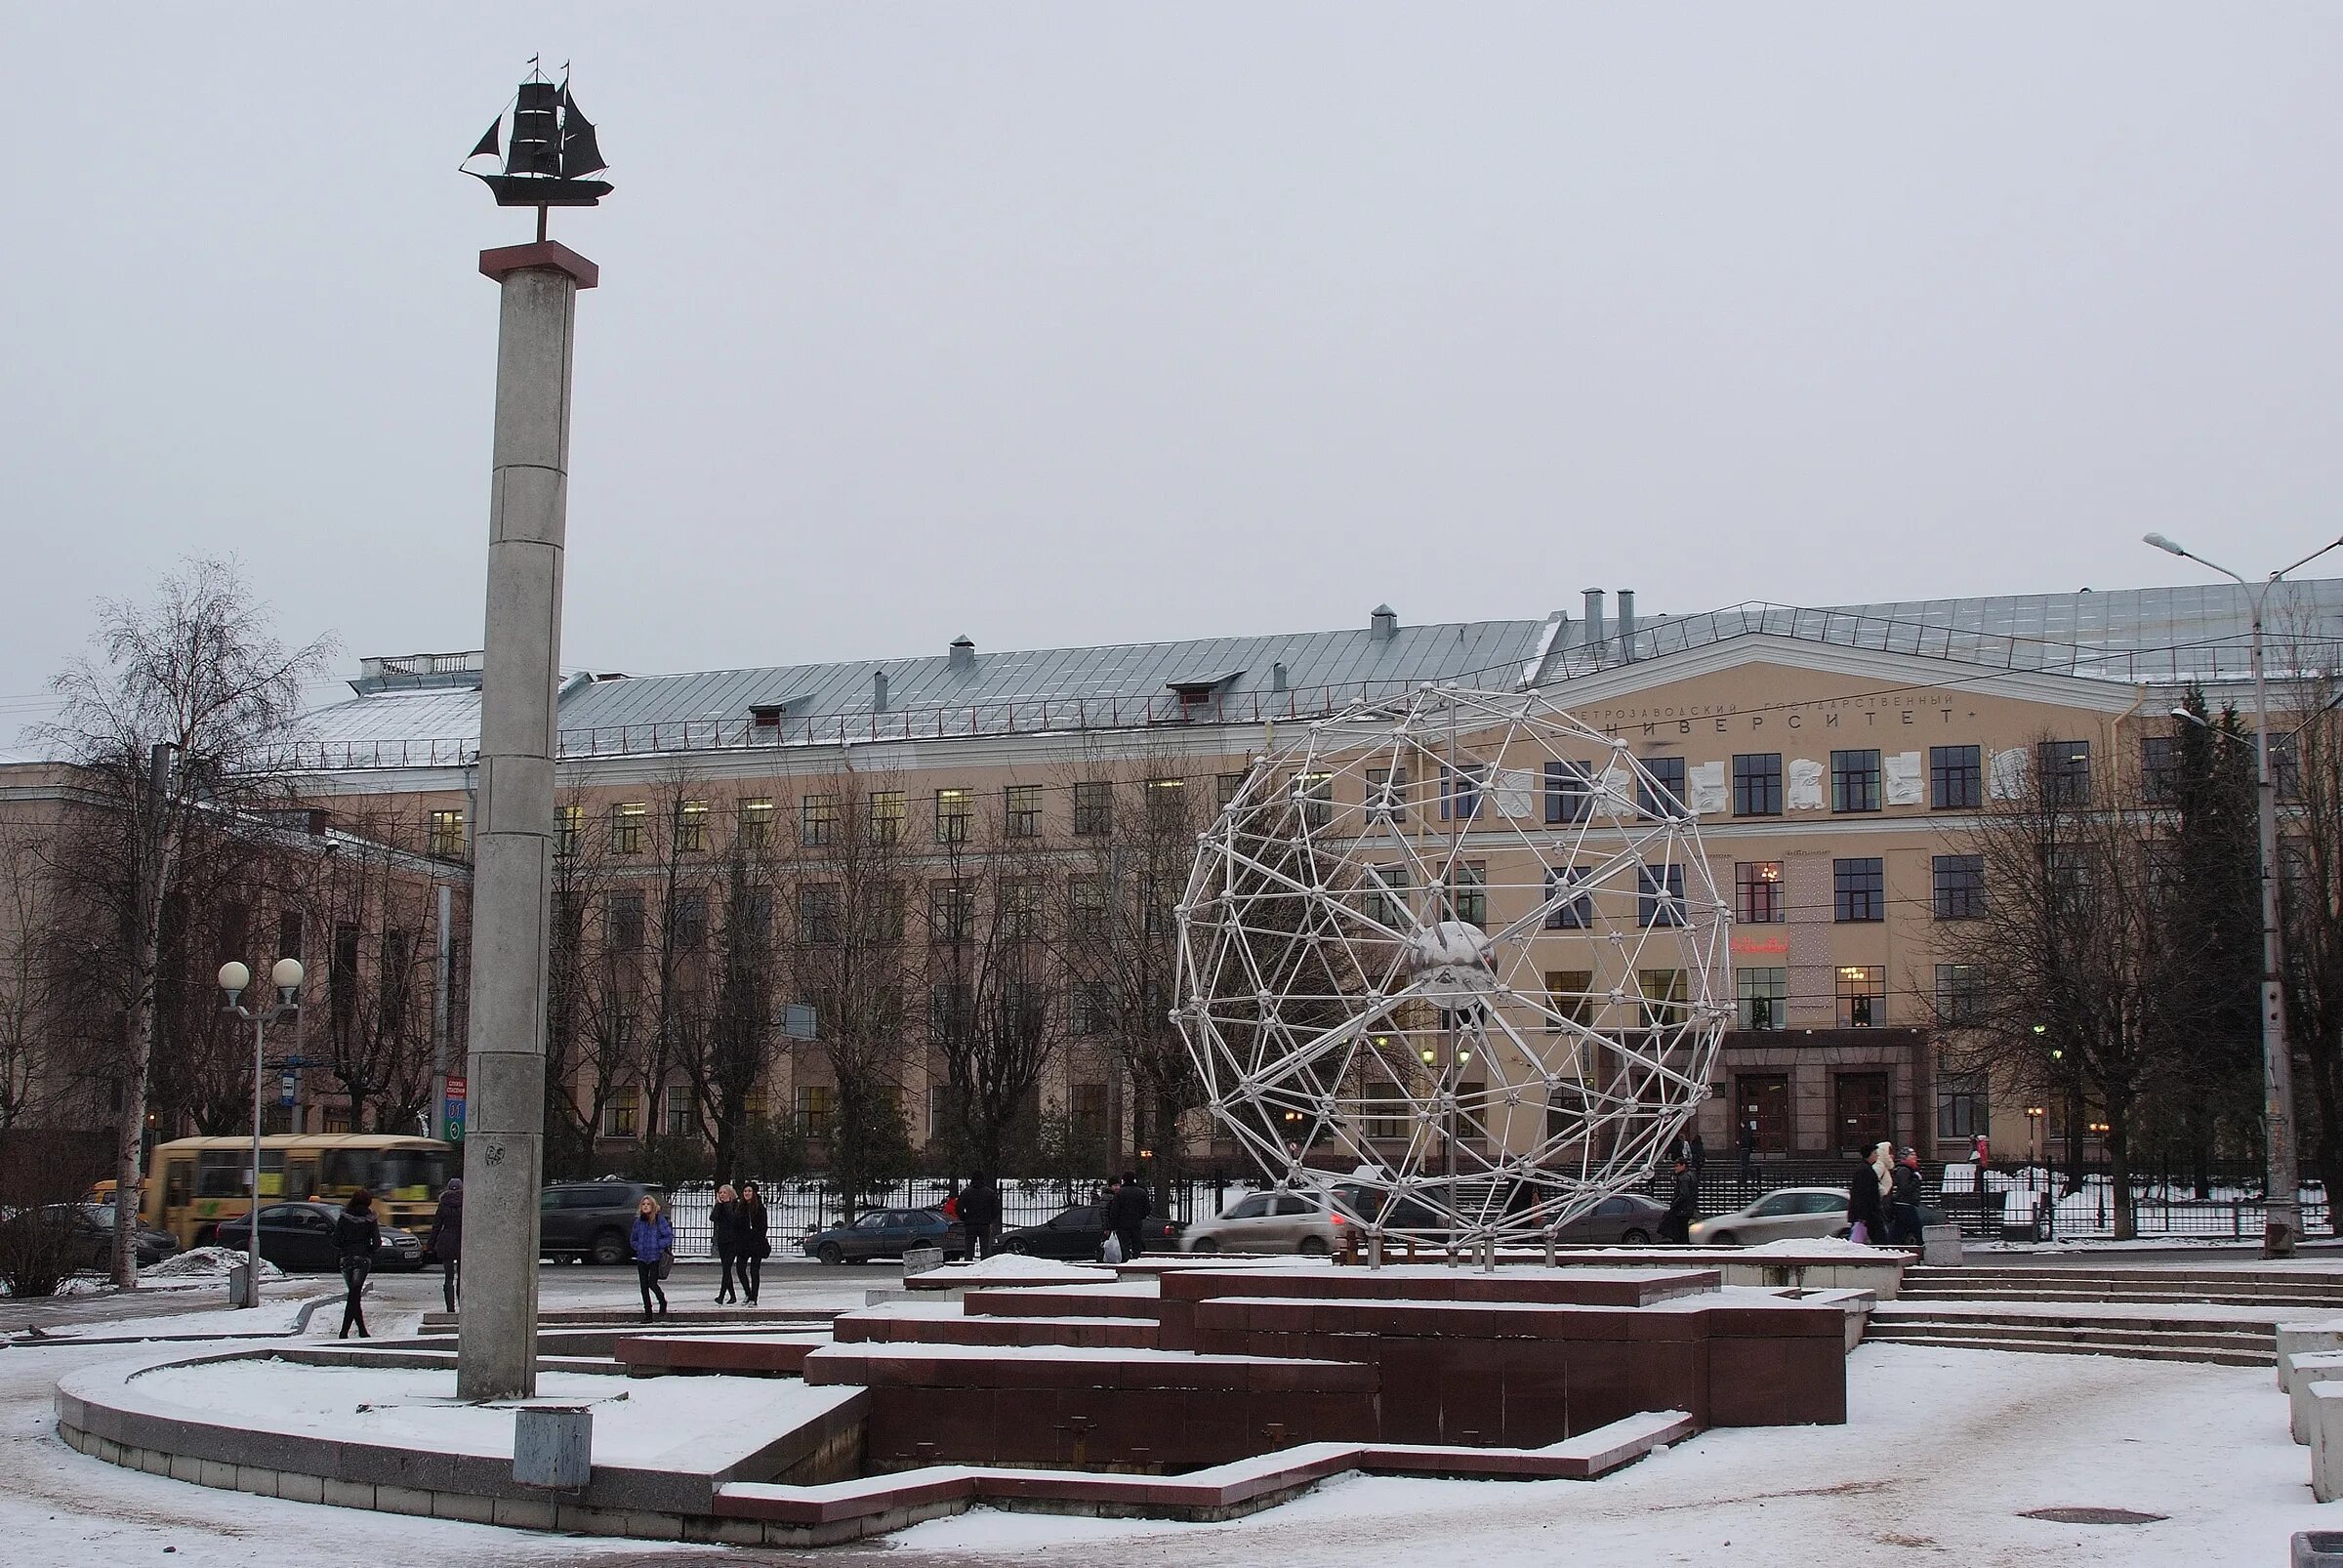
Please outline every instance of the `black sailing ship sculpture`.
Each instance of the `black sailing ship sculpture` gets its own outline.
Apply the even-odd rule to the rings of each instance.
[[[502,172],[485,173],[467,167],[462,170],[486,184],[500,206],[538,208],[540,240],[545,237],[546,210],[553,207],[593,207],[614,187],[608,181],[587,178],[607,168],[598,148],[595,127],[577,107],[566,78],[557,84],[543,77],[532,59],[530,76],[520,84],[510,111],[510,138],[499,146],[505,116],[492,124],[464,161],[466,166],[482,157],[504,156]]]

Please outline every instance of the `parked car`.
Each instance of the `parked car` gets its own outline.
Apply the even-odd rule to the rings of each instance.
[[[648,1193],[666,1210],[669,1201],[667,1190],[655,1184],[620,1179],[555,1183],[542,1190],[540,1205],[540,1255],[614,1266],[632,1259],[629,1234],[640,1198]]]
[[[1341,1243],[1342,1230],[1353,1222],[1340,1214],[1325,1192],[1306,1190],[1256,1192],[1235,1202],[1216,1217],[1190,1222],[1179,1239],[1180,1250],[1191,1253],[1297,1253],[1308,1256],[1326,1256]]]
[[[1565,1244],[1587,1245],[1643,1245],[1660,1235],[1660,1222],[1666,1213],[1665,1206],[1639,1194],[1623,1194],[1604,1199],[1589,1212],[1558,1228],[1557,1239]]]
[[[13,1213],[0,1222],[10,1226],[63,1226],[64,1255],[75,1268],[108,1269],[111,1263],[114,1212],[110,1205],[82,1202],[69,1204],[54,1204]],[[140,1227],[133,1232],[138,1266],[146,1267],[178,1253],[178,1241],[165,1232]]]
[[[334,1241],[334,1221],[342,1207],[329,1201],[265,1205],[260,1212],[260,1250],[262,1258],[288,1272],[333,1271],[339,1268],[339,1254]],[[382,1270],[422,1268],[424,1261],[423,1239],[400,1227],[381,1223],[375,1265]],[[249,1218],[241,1215],[219,1224],[213,1244],[232,1252],[245,1252],[249,1245]]]
[[[1690,1227],[1690,1240],[1696,1244],[1749,1245],[1784,1239],[1809,1239],[1832,1236],[1847,1229],[1847,1193],[1844,1188],[1793,1187],[1771,1191],[1739,1211],[1699,1220]]]
[[[827,1264],[885,1257],[900,1258],[909,1248],[939,1247],[949,1260],[968,1256],[968,1241],[965,1227],[959,1221],[948,1219],[936,1209],[922,1210],[871,1210],[849,1223],[835,1225],[807,1234],[801,1243],[802,1253]]]
[[[1101,1203],[1070,1207],[1043,1223],[1020,1227],[1003,1234],[1000,1244],[1004,1252],[1079,1260],[1094,1260],[1102,1252],[1106,1233]],[[1142,1249],[1159,1252],[1177,1250],[1185,1227],[1183,1223],[1152,1216],[1141,1227]]]

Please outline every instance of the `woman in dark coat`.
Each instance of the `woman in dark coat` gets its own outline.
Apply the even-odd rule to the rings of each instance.
[[[360,1339],[371,1338],[363,1319],[361,1299],[380,1245],[380,1226],[371,1212],[373,1199],[367,1189],[353,1191],[334,1222],[333,1235],[347,1293],[345,1311],[339,1338],[348,1339],[353,1323]]]
[[[767,1234],[767,1215],[755,1182],[744,1182],[740,1190],[740,1208],[735,1221],[741,1277],[745,1287],[747,1304],[754,1305],[758,1302],[762,1260],[771,1254]]]
[[[1858,1165],[1850,1180],[1848,1216],[1850,1239],[1876,1244],[1886,1240],[1886,1219],[1880,1170],[1868,1158]]]
[[[711,1214],[713,1249],[720,1266],[721,1276],[717,1303],[721,1304],[737,1300],[734,1273],[739,1255],[737,1238],[739,1208],[735,1191],[728,1183],[717,1188]]]
[[[457,1312],[460,1297],[460,1266],[463,1216],[462,1202],[463,1184],[461,1176],[450,1180],[438,1199],[430,1240],[432,1253],[443,1265],[443,1297],[446,1310],[451,1314]]]

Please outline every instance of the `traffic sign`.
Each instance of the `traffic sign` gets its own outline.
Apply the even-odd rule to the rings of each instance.
[[[446,1078],[443,1104],[443,1135],[450,1143],[460,1143],[464,1140],[468,1086],[467,1078],[451,1074]]]

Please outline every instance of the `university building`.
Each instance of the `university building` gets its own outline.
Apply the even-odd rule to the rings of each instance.
[[[1989,893],[1970,839],[1984,814],[2039,769],[2079,800],[2153,762],[2185,687],[2249,708],[2247,599],[2227,586],[1800,608],[1764,603],[1638,621],[1629,592],[1535,618],[1414,627],[1381,606],[1350,630],[1092,648],[987,653],[964,637],[932,656],[664,676],[574,676],[559,692],[563,849],[601,866],[595,943],[632,953],[659,945],[643,928],[664,910],[689,946],[710,918],[709,893],[682,907],[658,889],[742,834],[801,867],[782,915],[797,941],[819,942],[837,916],[836,876],[806,882],[805,859],[884,837],[914,898],[911,942],[976,919],[970,846],[1023,857],[983,898],[1075,908],[1138,898],[1161,935],[1170,901],[1150,820],[1186,845],[1257,758],[1310,720],[1433,682],[1545,694],[1623,745],[1697,817],[1712,880],[1732,900],[1732,1021],[1701,1126],[1712,1149],[1752,1122],[1760,1152],[1828,1157],[1884,1137],[1957,1159],[1977,1132],[2011,1158],[2088,1133],[1939,1063],[1940,1020],[1957,1015],[1967,973],[1945,958],[1950,925],[1975,917]],[[297,767],[308,797],[342,811],[409,816],[431,855],[464,857],[479,703],[476,654],[369,659],[350,699],[310,715]],[[1062,974],[1064,1034],[1039,1096],[1126,1154],[1146,1142],[1143,1097],[1100,1038],[1107,981]],[[756,1103],[792,1114],[818,1144],[833,1101],[818,1008],[798,996],[780,1011],[810,1027],[779,1030]],[[575,1085],[605,1145],[692,1126],[688,1086],[604,1059],[606,1083]],[[2343,579],[2293,584],[2273,598],[2273,663],[2326,662],[2343,635]],[[935,1128],[942,1068],[909,1013],[950,1005],[926,958],[903,1024],[901,1105],[915,1144]],[[674,963],[635,990],[672,982]]]

